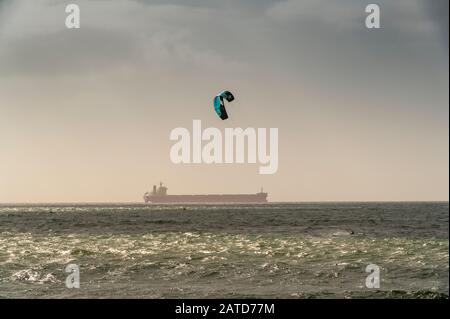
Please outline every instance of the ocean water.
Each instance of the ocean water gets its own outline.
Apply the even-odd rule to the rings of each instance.
[[[254,205],[180,205],[108,204],[82,205],[0,205],[0,298],[292,298],[449,298],[449,202],[432,203],[278,203]],[[77,264],[80,270],[80,288],[67,289],[65,267],[69,264]],[[380,288],[366,288],[366,268],[369,264],[376,264],[380,270]]]

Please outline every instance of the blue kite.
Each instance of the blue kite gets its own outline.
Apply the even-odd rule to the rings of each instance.
[[[234,97],[232,93],[228,91],[223,91],[214,97],[214,107],[215,111],[219,117],[223,120],[227,119],[228,117],[225,107],[224,99],[228,102],[234,101]]]

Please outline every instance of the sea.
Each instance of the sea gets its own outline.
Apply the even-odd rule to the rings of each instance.
[[[449,298],[449,202],[329,202],[323,203],[291,203],[199,205],[113,204],[0,204],[0,298],[352,298]]]

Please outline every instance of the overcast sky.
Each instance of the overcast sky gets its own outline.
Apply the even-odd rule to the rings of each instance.
[[[141,201],[143,193],[161,180],[166,183],[171,194],[256,192],[263,185],[273,201],[370,200],[448,200],[449,171],[448,108],[448,0],[415,0],[377,1],[381,8],[381,30],[365,29],[365,6],[372,1],[350,0],[240,0],[166,0],[150,1],[116,0],[112,1],[0,0],[0,202]],[[204,127],[279,127],[279,171],[273,175],[258,175],[258,165],[174,165],[169,159],[170,131],[177,126],[191,128],[193,119],[201,119]],[[237,98],[229,107],[230,119],[222,122],[212,111],[212,97],[222,89],[230,89]],[[78,3],[81,9],[81,30],[65,29],[65,4]]]

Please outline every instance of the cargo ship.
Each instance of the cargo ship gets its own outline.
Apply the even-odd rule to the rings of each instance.
[[[146,192],[143,196],[145,203],[266,203],[268,194],[261,189],[260,192],[253,194],[222,194],[176,195],[168,195],[167,192],[168,188],[161,183],[158,187],[154,184],[152,192]]]

